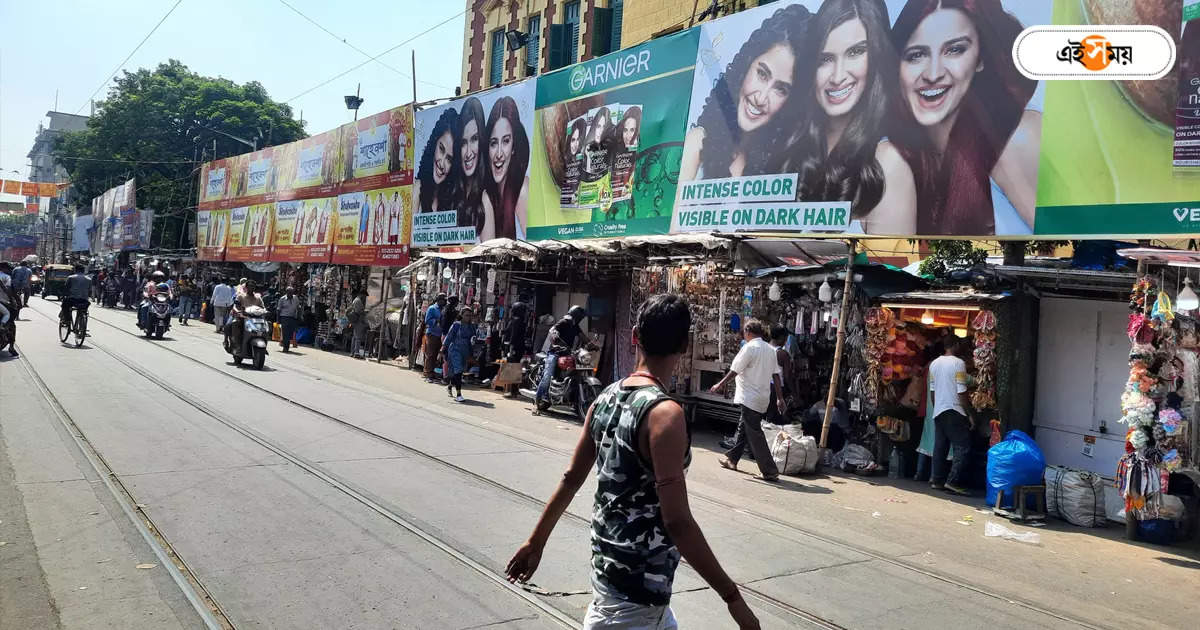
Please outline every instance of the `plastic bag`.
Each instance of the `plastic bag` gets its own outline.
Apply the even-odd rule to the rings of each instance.
[[[1160,545],[1170,545],[1174,543],[1176,539],[1176,527],[1174,522],[1169,519],[1154,519],[1138,521],[1138,538],[1143,541]]]
[[[1001,524],[989,520],[985,525],[984,537],[1000,537],[1009,540],[1031,544],[1040,545],[1040,535],[1036,532],[1017,532],[1008,528]]]
[[[1161,518],[1173,521],[1184,521],[1186,514],[1186,510],[1183,502],[1178,496],[1167,494],[1161,495],[1161,505],[1159,509],[1159,514]]]
[[[1005,494],[1004,508],[1013,508],[1012,491],[1014,486],[1025,485],[1042,485],[1045,466],[1045,459],[1039,447],[1031,437],[1019,430],[1012,430],[1006,435],[1005,439],[988,450],[987,465],[987,483],[986,498],[988,506],[995,506],[998,493],[1003,490]]]
[[[780,473],[792,475],[815,472],[820,454],[814,437],[804,435],[801,425],[797,424],[786,425],[782,427],[767,423],[763,423],[762,427],[769,438],[773,435],[770,441],[770,451]]]
[[[1089,472],[1051,465],[1045,471],[1046,499],[1047,512],[1072,524],[1085,527],[1097,527],[1105,525],[1106,517],[1104,490],[1104,483],[1100,476]]]

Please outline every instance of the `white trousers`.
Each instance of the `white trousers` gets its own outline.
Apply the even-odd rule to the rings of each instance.
[[[584,620],[583,630],[677,630],[678,626],[669,605],[652,606],[623,601],[595,593],[594,599],[588,607]]]

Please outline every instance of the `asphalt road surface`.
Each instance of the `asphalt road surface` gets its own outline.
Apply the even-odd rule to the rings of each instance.
[[[177,326],[160,342],[137,337],[131,313],[92,308],[91,336],[81,349],[63,346],[56,339],[58,303],[34,299],[20,324],[21,359],[0,364],[0,628],[577,628],[590,598],[588,528],[593,483],[586,485],[553,536],[532,586],[514,587],[500,577],[507,559],[528,533],[562,470],[578,427],[565,419],[530,418],[526,405],[471,391],[472,404],[456,405],[409,372],[356,362],[308,348],[284,356],[272,345],[264,372],[233,366],[210,325]],[[743,588],[765,628],[1035,628],[1184,627],[1195,621],[1197,563],[1187,553],[1165,563],[1111,537],[1079,541],[1074,531],[1035,547],[980,537],[981,523],[962,544],[975,549],[956,556],[958,525],[922,524],[921,514],[889,518],[908,498],[877,509],[850,506],[877,490],[827,477],[818,483],[790,479],[780,489],[721,472],[706,467],[689,475],[695,512],[724,565]],[[683,628],[731,628],[723,603],[686,565],[676,578],[673,608]],[[1147,581],[1132,607],[1115,592],[1133,589],[1126,577]],[[920,495],[911,499],[940,507],[947,499]],[[1123,550],[1136,555],[1127,563],[1110,556]],[[1129,566],[1153,579],[1123,574]]]

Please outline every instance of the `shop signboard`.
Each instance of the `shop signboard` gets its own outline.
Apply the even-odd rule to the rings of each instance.
[[[269,259],[270,249],[274,234],[274,203],[263,203],[235,208],[230,210],[230,229],[225,258],[228,261],[253,262],[264,262]]]
[[[417,168],[413,187],[412,246],[421,247],[480,242],[496,238],[526,239],[530,205],[530,149],[536,80],[527,80],[419,111],[415,116],[414,142]]]
[[[198,260],[209,261],[223,261],[225,256],[230,214],[230,210],[199,210],[197,214],[197,229],[196,256]]]
[[[529,240],[610,237],[667,233],[670,223],[686,123],[687,100],[692,88],[692,68],[695,64],[698,30],[691,29],[548,73],[538,79],[533,145],[532,187],[528,215]]]

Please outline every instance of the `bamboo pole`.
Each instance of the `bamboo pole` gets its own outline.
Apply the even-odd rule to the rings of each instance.
[[[377,351],[376,362],[381,364],[384,335],[384,332],[388,325],[388,306],[389,292],[391,280],[390,275],[390,267],[384,267],[382,273],[381,299],[383,316],[378,335],[377,344]]]
[[[852,238],[848,243],[846,270],[835,349],[834,359],[824,414],[819,444],[820,448],[826,448],[833,408],[839,383],[841,362],[844,352],[845,333],[849,311],[853,278],[853,264],[858,242]]]

